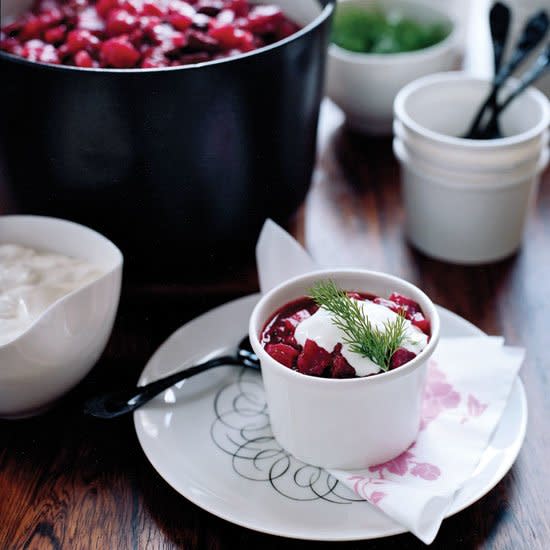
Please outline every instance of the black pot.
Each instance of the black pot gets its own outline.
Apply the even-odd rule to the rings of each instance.
[[[17,212],[50,215],[73,220],[93,227],[117,243],[125,255],[127,276],[152,280],[181,279],[189,275],[219,268],[228,259],[249,259],[260,228],[266,216],[284,222],[303,200],[310,182],[314,162],[317,125],[333,1],[319,1],[321,13],[298,33],[280,42],[245,55],[200,65],[157,69],[83,69],[30,62],[5,53],[0,53],[2,115],[1,160]]]

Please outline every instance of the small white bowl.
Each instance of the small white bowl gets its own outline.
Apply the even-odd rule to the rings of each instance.
[[[500,125],[506,137],[492,140],[462,139],[489,90],[490,83],[461,72],[447,72],[424,77],[411,82],[400,91],[395,99],[394,152],[401,165],[403,195],[407,217],[406,236],[419,250],[435,258],[461,264],[478,264],[500,260],[514,253],[520,246],[529,209],[535,199],[541,173],[548,164],[548,128],[550,121],[550,103],[542,93],[530,87],[501,114]]]
[[[0,418],[17,418],[34,415],[48,408],[56,400],[79,382],[88,373],[103,351],[110,335],[117,311],[120,294],[123,259],[121,252],[115,245],[97,232],[76,223],[53,218],[34,216],[2,216],[0,220],[0,243],[10,243],[62,254],[90,261],[104,270],[104,274],[97,279],[57,300],[42,313],[27,330],[14,340],[0,347]]]
[[[357,53],[346,50],[334,44],[330,44],[327,64],[327,95],[345,112],[348,125],[356,130],[371,134],[390,135],[392,131],[393,109],[393,102],[396,95],[403,86],[419,77],[436,72],[446,71],[457,68],[460,56],[460,30],[459,25],[452,15],[421,2],[404,0],[341,0],[340,6],[354,5],[369,9],[377,6],[386,11],[397,8],[406,16],[425,23],[442,22],[452,29],[449,35],[441,42],[430,47],[411,52],[388,54]]]
[[[327,468],[358,469],[384,462],[400,454],[412,444],[418,433],[421,416],[421,402],[428,361],[438,343],[440,328],[439,316],[431,300],[415,286],[399,278],[378,272],[350,269],[318,271],[288,280],[264,295],[252,312],[249,328],[250,341],[261,362],[262,374],[273,434],[283,448],[305,463]],[[285,367],[267,354],[260,342],[259,336],[266,322],[275,311],[290,301],[305,295],[316,281],[331,279],[344,289],[362,291],[386,297],[393,292],[399,292],[417,301],[431,324],[431,338],[426,348],[415,358],[405,365],[394,370],[365,378],[339,379],[319,378],[302,374]]]

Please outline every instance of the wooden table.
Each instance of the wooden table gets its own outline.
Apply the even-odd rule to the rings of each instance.
[[[524,244],[517,256],[490,266],[461,267],[434,261],[414,251],[404,240],[403,213],[399,193],[399,173],[389,139],[367,139],[345,131],[339,111],[326,105],[320,134],[318,166],[309,198],[292,223],[293,231],[320,264],[358,266],[392,272],[422,287],[437,303],[458,313],[490,334],[504,334],[509,343],[525,346],[529,353],[521,375],[527,391],[530,412],[526,442],[513,468],[489,494],[459,514],[445,520],[433,547],[440,548],[542,549],[550,546],[550,438],[548,428],[550,413],[549,341],[550,327],[550,172],[545,173],[537,205],[530,217]],[[106,352],[89,377],[52,411],[38,418],[0,423],[0,549],[29,549],[230,548],[312,548],[325,545],[275,538],[235,526],[198,508],[170,488],[147,461],[139,446],[130,417],[108,422],[85,419],[78,410],[84,397],[115,382],[134,383],[149,356],[170,333],[195,315],[232,298],[256,290],[255,272],[247,270],[213,286],[190,286],[125,288],[115,328]],[[372,541],[348,543],[345,548],[394,549],[424,547],[410,534]]]

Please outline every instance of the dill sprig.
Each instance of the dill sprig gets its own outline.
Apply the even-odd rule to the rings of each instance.
[[[318,282],[310,289],[309,294],[314,301],[332,314],[332,323],[344,333],[344,341],[352,351],[370,359],[385,371],[389,370],[390,361],[393,354],[405,342],[406,318],[400,314],[392,321],[386,321],[383,325],[383,330],[373,326],[363,311],[358,301],[350,298],[343,290],[338,288],[332,280]]]

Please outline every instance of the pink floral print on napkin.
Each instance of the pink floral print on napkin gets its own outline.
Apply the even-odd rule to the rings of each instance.
[[[461,424],[465,423],[471,418],[475,418],[481,416],[487,408],[488,404],[481,403],[476,397],[471,394],[470,393],[468,397],[467,406],[468,416],[464,416],[461,420]]]
[[[381,491],[373,491],[371,495],[370,496],[369,500],[372,504],[377,505],[384,496],[387,494]]]
[[[436,479],[441,475],[441,470],[436,465],[428,463],[418,463],[409,471],[412,475],[431,481]]]
[[[415,456],[413,451],[415,443],[410,448],[402,453],[397,457],[382,464],[369,467],[369,471],[374,473],[377,472],[380,479],[384,479],[384,470],[392,474],[403,476],[409,473],[412,475],[429,481],[437,479],[441,473],[439,467],[433,464],[424,462],[418,462],[414,460]]]
[[[481,415],[486,409],[488,405],[480,403],[480,401],[474,396],[470,394],[468,397],[468,414],[471,416],[477,417]]]
[[[384,463],[369,467],[369,471],[378,473],[382,480],[384,477],[384,470],[396,475],[403,476],[408,472],[410,459],[414,458],[414,454],[410,450],[406,450],[398,456]]]
[[[357,495],[368,501],[373,505],[378,506],[379,502],[386,496],[385,492],[378,490],[373,490],[369,495],[370,486],[384,484],[386,480],[382,480],[366,476],[355,475],[349,477],[347,480],[353,482],[353,489]]]
[[[417,461],[415,454],[415,442],[409,448],[398,456],[384,463],[369,467],[368,470],[371,475],[360,475],[356,474],[346,479],[353,483],[353,489],[358,495],[376,506],[388,494],[380,489],[391,480],[392,476],[404,477],[411,476],[419,478],[429,482],[439,479],[442,474],[440,467],[433,463]],[[438,366],[437,362],[432,360],[429,365],[422,406],[422,416],[420,429],[424,430],[427,426],[446,410],[458,408],[462,400],[462,396],[448,380],[445,374]],[[471,418],[480,416],[487,409],[488,405],[479,401],[474,395],[469,394],[466,403],[467,414],[460,420],[462,424]]]
[[[369,470],[373,475],[369,476],[359,475],[354,475],[347,478],[348,481],[353,482],[353,490],[360,496],[376,506],[386,496],[385,492],[380,490],[383,485],[389,480],[384,476],[384,472],[402,477],[408,474],[421,478],[427,481],[433,481],[439,478],[441,471],[439,467],[434,464],[423,462],[418,462],[414,460],[415,456],[413,452],[414,444],[408,449],[397,457],[385,463],[370,467]]]
[[[461,400],[460,394],[447,381],[445,373],[439,369],[437,363],[432,360],[428,367],[428,374],[424,392],[422,407],[422,416],[420,429],[423,430],[434,420],[439,416],[443,410],[458,407]]]

